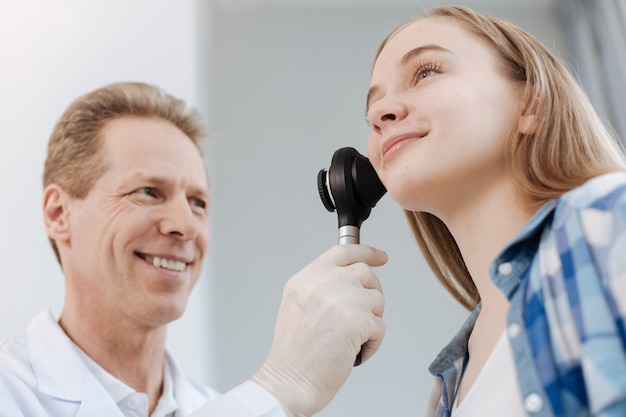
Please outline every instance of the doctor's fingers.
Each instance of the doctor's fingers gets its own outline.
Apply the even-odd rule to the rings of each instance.
[[[340,274],[343,279],[348,280],[352,280],[358,283],[364,288],[377,290],[382,293],[382,286],[377,276],[371,266],[363,262],[358,262],[344,267],[340,267]]]
[[[355,244],[349,244],[345,245],[335,245],[325,252],[319,259],[327,262],[333,265],[340,266],[347,266],[355,263],[362,262],[372,266],[381,266],[387,263],[388,259],[388,254],[384,251],[367,245]]]
[[[369,338],[362,344],[360,352],[361,352],[361,363],[364,363],[376,353],[382,343],[384,336],[386,332],[386,324],[382,318],[373,316],[369,322],[370,327],[370,331]]]
[[[377,317],[382,318],[384,310],[385,304],[385,299],[383,295],[379,290],[373,289],[364,289],[363,294],[361,297],[363,301],[362,302],[366,309],[370,312]]]

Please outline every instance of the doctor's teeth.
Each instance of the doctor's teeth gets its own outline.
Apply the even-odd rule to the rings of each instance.
[[[179,271],[183,271],[187,265],[183,262],[157,257],[153,257],[151,261],[148,259],[146,259],[154,265],[154,266],[170,270]]]

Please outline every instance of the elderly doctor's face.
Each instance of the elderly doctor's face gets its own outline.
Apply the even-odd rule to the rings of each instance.
[[[71,199],[69,208],[70,236],[70,247],[63,259],[64,272],[75,298],[66,302],[83,303],[82,311],[96,312],[110,318],[128,319],[145,326],[159,326],[179,317],[183,313],[188,296],[198,279],[209,243],[208,203],[209,195],[207,176],[199,150],[185,134],[169,122],[156,119],[126,117],[107,122],[101,134],[106,170],[84,199]]]
[[[392,197],[406,210],[425,211],[444,216],[447,211],[478,198],[501,186],[501,181],[507,181],[504,162],[504,145],[520,105],[522,89],[499,73],[497,59],[486,44],[451,18],[434,17],[421,19],[407,26],[390,39],[381,52],[374,65],[367,105],[367,115],[372,132],[368,142],[368,156]]]

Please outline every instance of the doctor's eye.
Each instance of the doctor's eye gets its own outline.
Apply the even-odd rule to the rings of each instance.
[[[207,207],[207,202],[202,199],[198,198],[192,198],[191,201],[192,205],[201,209],[205,210]]]
[[[158,197],[158,194],[155,188],[153,187],[141,187],[143,188],[139,188],[136,192],[143,195],[150,197],[154,197],[154,198]]]

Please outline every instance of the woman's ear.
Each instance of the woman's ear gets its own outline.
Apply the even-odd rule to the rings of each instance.
[[[524,115],[519,118],[517,127],[519,132],[525,135],[530,135],[535,133],[538,124],[538,120],[536,115]]]
[[[43,200],[43,211],[44,221],[48,236],[53,240],[57,242],[69,240],[69,196],[61,186],[57,184],[51,184],[44,189]]]

